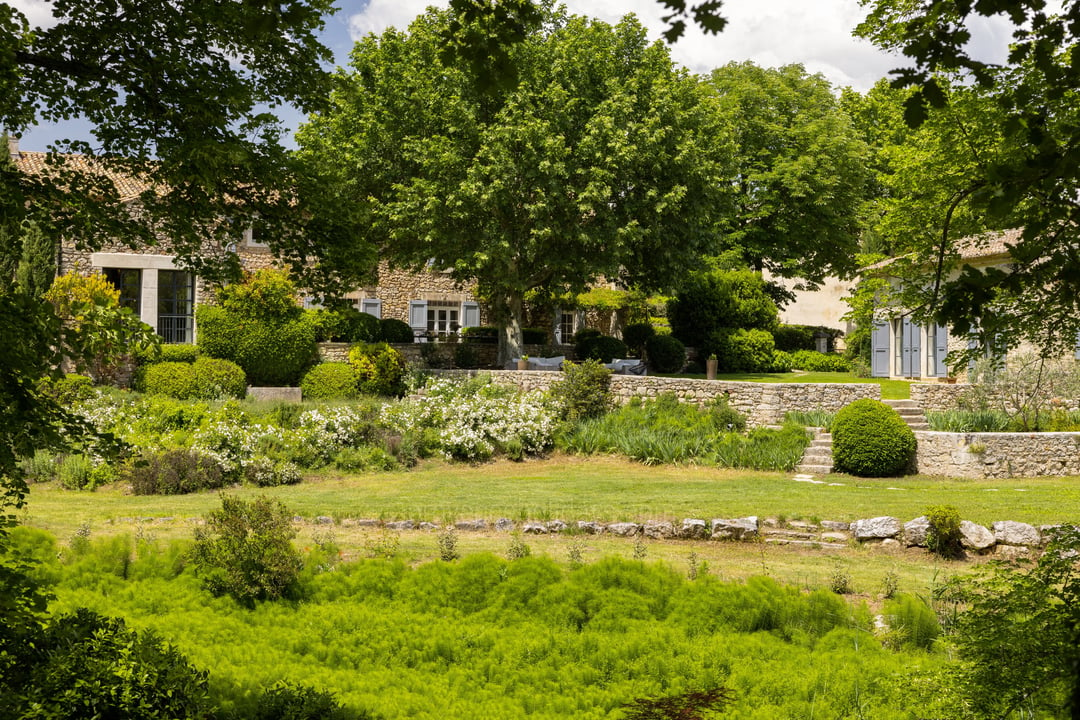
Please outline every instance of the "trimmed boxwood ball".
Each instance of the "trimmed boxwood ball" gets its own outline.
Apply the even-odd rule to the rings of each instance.
[[[649,367],[655,372],[666,373],[676,373],[681,371],[686,364],[686,352],[684,344],[672,335],[656,335],[646,341],[645,349]]]
[[[414,336],[413,330],[406,322],[393,318],[385,318],[380,321],[381,327],[381,340],[386,343],[401,344],[414,343]]]
[[[245,372],[238,364],[227,360],[205,357],[199,357],[191,364],[196,386],[196,398],[210,400],[228,397],[241,399],[246,396],[247,388],[247,381]]]
[[[635,323],[627,326],[623,329],[623,340],[631,351],[638,354],[642,353],[647,342],[652,338],[656,336],[656,329],[649,323]]]
[[[886,477],[902,475],[910,466],[916,450],[916,441],[913,432],[896,411],[878,400],[862,399],[849,404],[838,411],[832,424],[832,445],[834,470],[862,477]]]
[[[359,395],[356,374],[350,364],[344,363],[325,362],[312,368],[302,379],[300,385],[304,400],[356,399]]]
[[[192,363],[180,362],[159,362],[146,367],[142,374],[141,383],[144,392],[153,395],[163,395],[182,400],[195,398],[198,390]]]

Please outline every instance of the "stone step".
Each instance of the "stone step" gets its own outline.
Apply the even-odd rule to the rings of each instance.
[[[923,411],[919,408],[900,408],[895,411],[902,417],[924,416]]]
[[[918,409],[920,406],[915,401],[908,399],[887,399],[882,401],[884,404],[897,410],[901,409],[914,408]]]
[[[828,451],[820,449],[808,449],[804,454],[801,462],[804,464],[824,464],[831,463],[833,458],[832,453]]]
[[[801,464],[796,468],[798,472],[814,475],[823,475],[831,473],[832,469],[831,463],[827,465],[812,464]]]
[[[791,545],[807,547],[816,547],[822,544],[820,541],[812,540],[794,540],[782,538],[765,538],[765,543],[769,544],[786,545]]]
[[[909,422],[908,425],[913,431],[921,431],[930,430],[930,426],[928,422]]]

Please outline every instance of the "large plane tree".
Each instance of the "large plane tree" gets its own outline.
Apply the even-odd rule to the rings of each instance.
[[[611,25],[543,7],[541,16],[496,68],[446,50],[445,37],[470,38],[482,30],[454,11],[429,10],[404,32],[393,30],[361,40],[352,53],[351,67],[340,75],[331,110],[315,117],[299,134],[302,154],[309,163],[326,168],[367,219],[370,229],[361,242],[375,241],[390,261],[404,267],[449,269],[458,281],[476,280],[478,291],[500,327],[500,358],[520,354],[523,302],[530,290],[550,293],[579,292],[600,278],[651,288],[662,287],[713,246],[716,219],[727,210],[729,143],[714,104],[697,81],[674,67],[665,45],[647,42],[645,30],[632,17]]]

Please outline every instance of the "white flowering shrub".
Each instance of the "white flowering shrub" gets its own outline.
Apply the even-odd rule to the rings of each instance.
[[[420,433],[430,428],[438,451],[448,458],[467,460],[483,460],[509,448],[518,448],[526,454],[539,454],[551,446],[557,418],[540,393],[519,393],[490,384],[490,379],[479,378],[463,382],[449,379],[435,379],[418,395],[384,407],[380,419],[398,434]]]

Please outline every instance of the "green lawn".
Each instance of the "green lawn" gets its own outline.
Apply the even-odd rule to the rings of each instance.
[[[877,378],[860,378],[849,372],[790,372],[788,373],[742,373],[722,374],[717,376],[717,381],[736,381],[782,383],[872,383],[880,385],[883,399],[910,399],[910,381]],[[705,380],[704,374],[675,374],[662,376]]]
[[[1040,524],[1073,520],[1080,515],[1080,478],[1048,478],[1013,480],[974,480],[919,476],[889,479],[864,479],[838,475],[825,478],[836,486],[794,482],[793,474],[681,466],[647,466],[611,457],[591,458],[558,456],[520,463],[502,461],[480,465],[429,463],[411,471],[350,475],[329,474],[315,477],[299,485],[262,490],[236,489],[241,496],[263,492],[279,498],[304,517],[411,519],[438,522],[476,518],[591,520],[607,521],[729,517],[749,515],[846,520],[891,514],[906,520],[919,515],[930,505],[949,504],[958,508],[963,518],[982,523],[1008,519]],[[196,517],[217,505],[216,492],[177,496],[133,496],[114,486],[78,493],[47,484],[32,487],[25,520],[69,534],[86,520],[99,522],[123,518]]]

